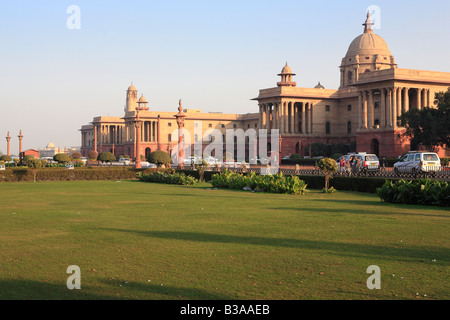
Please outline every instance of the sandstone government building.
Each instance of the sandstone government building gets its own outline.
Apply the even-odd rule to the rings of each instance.
[[[355,144],[358,152],[374,153],[379,156],[396,157],[411,150],[410,142],[401,135],[405,131],[399,125],[398,117],[403,113],[413,108],[436,107],[435,93],[445,91],[450,87],[450,73],[397,68],[395,59],[383,38],[374,33],[369,13],[364,25],[364,32],[352,41],[340,66],[340,89],[326,89],[320,83],[314,88],[302,88],[297,86],[293,79],[295,75],[287,63],[279,75],[281,79],[274,88],[261,89],[257,98],[251,99],[258,102],[260,112],[243,114],[204,113],[200,110],[186,109],[184,129],[189,131],[193,140],[203,139],[194,134],[194,127],[201,121],[203,133],[209,129],[220,129],[225,136],[226,129],[279,129],[281,137],[281,156],[296,154],[307,155],[307,146],[317,142],[328,144]],[[136,153],[136,107],[138,103],[138,92],[132,83],[126,93],[126,103],[123,117],[95,117],[90,124],[82,126],[81,131],[82,145],[81,150],[84,156],[91,150],[113,152],[117,155],[128,155],[134,158]],[[140,155],[146,155],[155,150],[162,150],[170,153],[178,143],[178,137],[173,134],[177,127],[175,107],[173,112],[159,112],[150,107],[149,111],[142,111],[138,114],[142,123],[140,150]],[[450,156],[449,151],[441,149],[440,156]],[[141,102],[146,100],[141,96]]]

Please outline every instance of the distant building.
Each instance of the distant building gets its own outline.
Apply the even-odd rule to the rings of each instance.
[[[352,41],[345,56],[341,61],[340,70],[340,89],[326,89],[320,82],[313,88],[300,88],[293,80],[294,74],[287,63],[279,74],[281,80],[276,87],[260,90],[258,97],[251,99],[258,102],[259,113],[238,114],[203,113],[199,110],[185,110],[186,115],[184,129],[188,130],[192,143],[198,139],[194,130],[195,122],[202,121],[202,134],[209,129],[220,129],[224,135],[226,129],[268,129],[278,129],[281,137],[281,157],[293,154],[306,155],[308,147],[314,143],[356,145],[356,151],[373,153],[379,156],[396,157],[415,148],[401,135],[406,131],[398,124],[401,114],[410,110],[436,106],[435,93],[447,91],[450,86],[450,73],[407,69],[399,68],[385,40],[373,32],[372,24],[369,13],[364,24],[364,32]],[[133,157],[136,153],[136,135],[134,126],[138,97],[136,88],[132,84],[127,90],[125,110],[123,117],[95,117],[91,123],[81,127],[82,154],[86,155],[91,150],[108,151]],[[159,150],[170,152],[177,143],[177,136],[173,136],[177,126],[174,116],[175,112],[155,112],[150,106],[150,111],[140,112],[140,119],[144,121],[141,133],[141,154],[147,155],[150,151]],[[440,156],[450,156],[449,150],[439,149]]]

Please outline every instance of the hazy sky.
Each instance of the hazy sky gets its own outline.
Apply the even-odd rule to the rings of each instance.
[[[400,68],[406,68],[450,72],[449,16],[450,0],[412,1],[370,1],[230,0],[184,1],[66,0],[0,0],[0,31],[2,42],[0,53],[0,151],[6,153],[6,135],[9,130],[13,138],[11,142],[12,152],[18,153],[18,133],[22,128],[24,136],[24,148],[44,148],[50,141],[61,147],[80,146],[80,127],[99,115],[122,116],[126,90],[132,81],[140,93],[144,94],[152,110],[176,112],[180,97],[185,108],[198,108],[205,112],[248,113],[257,112],[257,102],[249,100],[258,95],[259,89],[274,87],[279,79],[277,75],[287,61],[297,75],[294,79],[299,87],[314,87],[319,80],[327,88],[339,88],[339,65],[353,39],[362,33],[366,10],[372,4],[380,7],[381,29],[374,31],[386,40]],[[66,12],[70,4],[80,7],[80,29],[68,29],[66,22],[71,15]]]

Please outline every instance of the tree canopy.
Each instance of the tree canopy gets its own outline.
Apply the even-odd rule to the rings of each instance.
[[[56,154],[53,158],[53,160],[58,162],[59,163],[63,163],[70,162],[70,158],[67,154],[63,153],[58,153],[60,154]]]
[[[148,155],[147,160],[150,164],[151,163],[155,164],[159,166],[163,165],[170,164],[171,160],[171,158],[169,154],[163,151],[158,151],[160,150],[152,152]]]
[[[441,92],[436,94],[436,99],[438,103],[437,108],[430,107],[426,107],[420,110],[416,109],[411,109],[400,117],[401,125],[406,128],[405,136],[409,137],[411,140],[411,146],[414,148],[418,148],[419,146],[423,146],[430,150],[434,150],[437,147],[441,147],[450,146],[450,87],[447,92]]]
[[[98,160],[100,161],[107,162],[111,162],[116,161],[116,157],[110,152],[101,152],[98,156]]]

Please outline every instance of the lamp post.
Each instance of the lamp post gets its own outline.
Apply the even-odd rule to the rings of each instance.
[[[22,160],[22,143],[23,137],[21,129],[18,137],[19,139],[19,158],[21,162]]]
[[[140,157],[140,150],[141,130],[141,122],[139,116],[140,111],[147,111],[150,109],[145,105],[148,103],[144,97],[143,95],[142,95],[138,102],[138,105],[135,110],[136,110],[136,118],[135,122],[136,134],[136,157],[135,166],[136,170],[141,168]]]
[[[183,133],[182,135],[184,121],[186,116],[183,112],[182,103],[180,98],[179,103],[178,114],[175,115],[178,127],[178,144],[179,148],[178,157],[178,168],[182,170],[184,163],[184,150],[183,137]]]
[[[9,132],[8,131],[6,139],[7,143],[7,155],[10,156],[10,145],[11,137]]]

